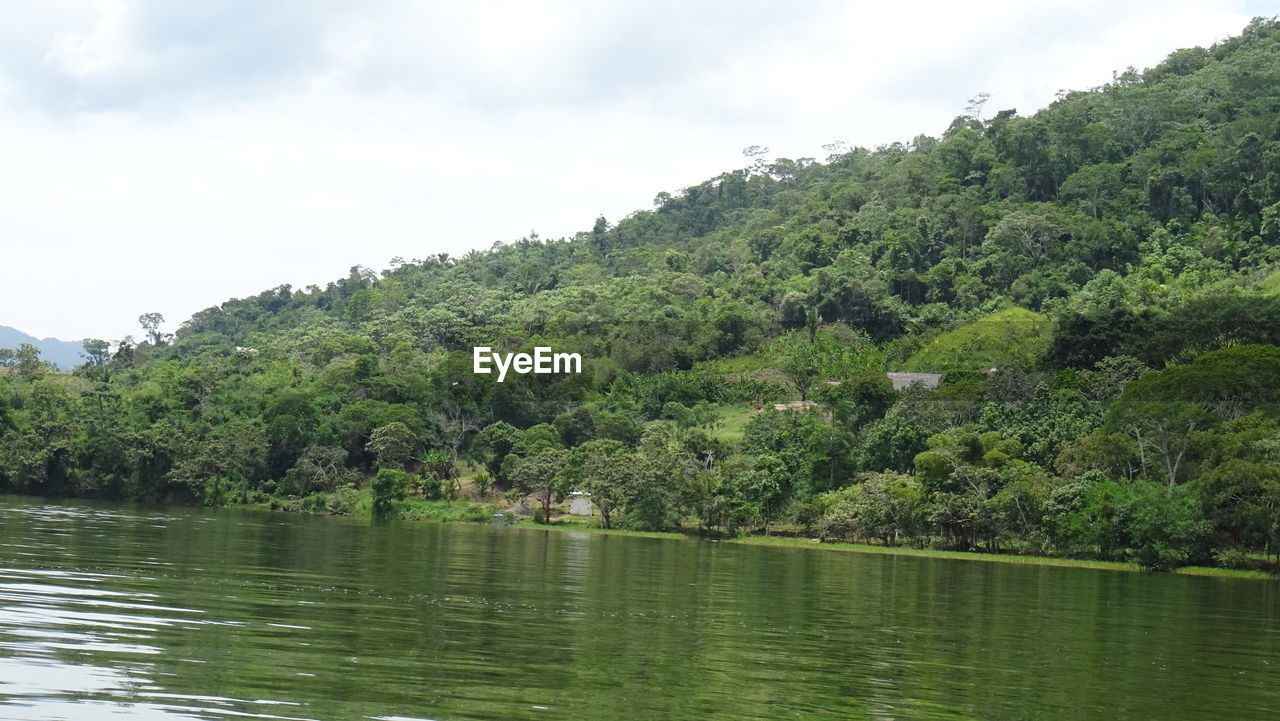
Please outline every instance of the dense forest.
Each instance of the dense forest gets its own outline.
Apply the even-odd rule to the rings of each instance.
[[[603,526],[713,534],[791,532],[832,540],[1132,561],[1157,570],[1186,565],[1269,566],[1280,552],[1280,226],[1280,22],[1260,19],[1215,47],[1178,50],[1147,71],[1129,70],[1090,90],[1067,92],[1035,115],[988,111],[982,94],[940,135],[872,149],[831,143],[826,158],[770,158],[765,148],[748,148],[748,166],[654,199],[654,207],[562,239],[526,238],[457,257],[396,258],[380,273],[359,267],[326,287],[278,288],[202,311],[168,334],[157,314],[143,315],[140,340],[86,341],[83,366],[56,372],[29,346],[0,352],[0,491],[213,504],[256,503],[316,511],[411,516],[422,498],[529,499],[541,521],[572,491],[590,492]],[[583,374],[494,377],[472,374],[472,346],[514,351],[543,346],[583,355]],[[892,388],[887,370],[943,374],[939,387]]]

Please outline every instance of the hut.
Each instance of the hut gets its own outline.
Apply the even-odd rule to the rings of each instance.
[[[816,407],[817,403],[813,401],[796,401],[794,402],[774,404],[773,409],[779,411],[804,411],[812,409]]]
[[[928,389],[937,389],[942,380],[942,375],[933,373],[891,372],[886,374],[895,390],[903,390],[918,385]]]
[[[574,491],[569,494],[569,507],[570,515],[579,516],[590,516],[594,515],[594,507],[590,499],[590,494],[582,491]]]

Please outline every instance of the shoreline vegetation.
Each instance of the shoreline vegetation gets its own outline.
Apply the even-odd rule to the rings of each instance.
[[[941,549],[921,549],[897,546],[883,546],[859,543],[825,542],[815,538],[802,536],[773,536],[748,535],[714,540],[718,542],[740,545],[763,546],[860,553],[875,555],[894,555],[941,559],[960,560],[1119,571],[1142,572],[1142,568],[1135,563],[1013,554],[1001,554],[978,551],[956,551]],[[562,523],[557,521],[550,524],[520,523],[517,527],[558,531],[584,531],[594,533],[675,540],[683,539],[711,542],[711,540],[680,532],[651,532],[608,529],[573,523]],[[1171,570],[1172,574],[1263,580],[1279,580],[1280,576],[1265,571],[1199,566],[1187,566]]]
[[[200,311],[171,332],[158,312],[139,316],[140,338],[85,339],[83,365],[59,372],[30,344],[0,351],[0,492],[215,506],[265,502],[286,510],[444,520],[484,520],[484,507],[447,499],[529,499],[521,512],[548,521],[556,504],[590,499],[603,527],[744,537],[758,529],[793,529],[833,542],[1115,562],[1161,571],[1207,567],[1274,572],[1280,565],[1280,20],[1260,18],[1213,47],[1177,50],[1151,69],[1120,72],[1098,88],[1066,92],[1032,115],[984,106],[980,95],[940,133],[871,149],[833,141],[823,158],[770,158],[762,145],[746,149],[747,165],[656,198],[652,206],[563,238],[526,237],[454,258],[419,245],[426,258],[394,258],[381,270],[357,266],[325,286],[279,287]],[[476,374],[476,347],[508,356],[548,348],[582,358],[580,374]]]
[[[831,542],[789,531],[782,535],[747,534],[734,536],[702,536],[688,529],[673,531],[650,531],[600,527],[599,518],[567,515],[553,516],[549,523],[536,522],[532,515],[515,515],[506,510],[507,504],[462,499],[429,501],[414,498],[406,502],[391,520],[411,522],[449,522],[498,523],[506,527],[554,532],[582,532],[602,535],[787,548],[913,557],[1136,572],[1145,570],[1137,563],[1010,553],[888,546],[865,543]],[[1169,570],[1172,574],[1260,580],[1279,580],[1280,575],[1263,570],[1226,568],[1206,566],[1185,566]],[[334,515],[321,509],[309,510],[298,507],[282,507],[278,504],[259,503],[231,506],[259,510]],[[367,499],[355,507],[349,515],[372,518],[371,506]]]

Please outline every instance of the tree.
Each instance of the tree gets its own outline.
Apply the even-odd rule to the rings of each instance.
[[[138,321],[146,336],[153,346],[162,346],[171,335],[167,334],[160,330],[160,326],[166,321],[162,314],[153,312],[143,314],[138,317]]]
[[[352,483],[359,479],[359,473],[345,466],[346,452],[340,448],[314,445],[307,448],[294,466],[285,475],[283,486],[287,492],[300,497],[319,491],[332,491],[346,483]]]
[[[889,472],[862,474],[855,485],[825,494],[818,500],[822,513],[815,530],[823,540],[852,541],[875,538],[887,547],[917,537],[917,517],[924,499],[924,493],[918,480],[911,476]]]
[[[19,377],[28,380],[34,380],[50,369],[50,365],[40,359],[40,350],[35,346],[28,343],[22,343],[13,355],[12,364],[15,368]]]
[[[403,470],[412,456],[418,439],[404,423],[394,422],[375,428],[365,448],[376,455],[378,468],[390,468]]]
[[[1206,512],[1219,531],[1229,536],[1235,543],[1251,548],[1262,550],[1265,554],[1280,553],[1280,469],[1273,463],[1259,463],[1233,457],[1198,480],[1203,493]]]
[[[747,170],[748,174],[763,174],[766,170],[767,166],[767,162],[766,158],[770,151],[768,146],[752,145],[743,149],[742,154],[752,161]]]
[[[1134,478],[1141,470],[1138,460],[1138,448],[1134,439],[1124,433],[1119,432],[1107,434],[1095,432],[1079,438],[1065,446],[1054,462],[1054,467],[1063,477],[1073,477],[1092,471],[1102,472],[1109,477]]]
[[[592,501],[600,513],[600,525],[603,529],[612,527],[615,513],[622,509],[634,492],[640,467],[637,455],[628,451],[625,445],[615,440],[601,439],[586,442],[573,450],[569,455],[566,465],[566,482],[576,484],[574,489],[589,493]]]
[[[919,426],[897,415],[891,414],[883,419],[867,426],[862,437],[859,465],[865,471],[893,471],[906,472],[913,468],[915,456],[926,450],[929,433]]]
[[[864,334],[853,332],[846,327],[820,328],[815,324],[807,334],[794,330],[776,341],[778,369],[791,381],[804,402],[818,377],[826,376],[827,380],[849,380],[860,376],[868,371],[879,370],[883,362],[880,354]]]
[[[982,110],[991,97],[990,93],[984,91],[977,93],[971,98],[967,102],[965,110],[966,114],[975,119],[980,121]]]
[[[509,461],[504,462],[503,473],[511,479],[515,491],[523,495],[534,495],[539,501],[541,508],[540,521],[545,523],[550,521],[550,506],[556,500],[563,499],[566,489],[566,480],[561,473],[564,465],[566,452],[559,448],[544,447],[525,458],[508,456]]]
[[[876,371],[868,371],[834,385],[824,385],[819,387],[814,397],[831,408],[833,420],[848,430],[856,431],[865,425],[881,418],[898,398],[886,374]]]
[[[820,353],[814,344],[793,333],[781,345],[781,352],[778,363],[778,368],[792,384],[799,394],[802,402],[808,400],[809,392],[820,372]]]
[[[1064,199],[1077,199],[1090,216],[1096,219],[1100,216],[1104,201],[1110,196],[1114,195],[1121,182],[1119,165],[1111,163],[1102,163],[1079,169],[1063,182],[1060,193]]]
[[[776,518],[786,488],[790,485],[785,465],[777,456],[765,455],[756,458],[749,469],[732,477],[726,488],[729,492],[729,530],[759,523],[767,535],[770,522]]]
[[[222,503],[227,492],[242,491],[263,479],[267,466],[267,443],[260,423],[238,417],[213,425],[199,424],[180,436],[181,445],[167,477],[192,499],[211,504]]]
[[[457,463],[461,449],[465,443],[468,435],[480,428],[478,420],[469,414],[456,408],[435,412],[434,417],[440,442],[448,449],[455,464]],[[456,470],[449,475],[456,475]]]
[[[82,345],[84,350],[84,354],[87,359],[87,364],[92,367],[99,367],[105,365],[110,359],[110,348],[108,343],[103,340],[90,338],[83,341]]]
[[[483,464],[495,482],[504,488],[509,482],[502,472],[503,461],[521,441],[523,434],[521,430],[503,421],[498,421],[485,427],[473,438],[470,448],[471,456]]]
[[[1161,462],[1168,487],[1177,484],[1180,469],[1188,451],[1193,434],[1208,425],[1208,417],[1197,404],[1178,401],[1167,401],[1144,398],[1141,393],[1126,393],[1110,410],[1105,429],[1127,433],[1136,441],[1140,465],[1146,468],[1148,456],[1153,454]]]
[[[566,446],[571,447],[579,445],[591,439],[594,435],[594,420],[589,409],[583,406],[577,406],[572,410],[559,415],[554,419],[553,424],[558,431]]]
[[[1137,442],[1141,463],[1146,466],[1146,453],[1154,453],[1162,461],[1168,485],[1174,485],[1189,449],[1193,434],[1223,420],[1237,419],[1256,407],[1273,414],[1280,413],[1280,347],[1253,345],[1226,348],[1205,354],[1186,366],[1174,366],[1148,373],[1129,383],[1107,415],[1106,429],[1130,434]]]
[[[991,265],[998,280],[1005,284],[1010,284],[1023,273],[1039,266],[1047,258],[1055,257],[1064,244],[1063,239],[1067,232],[1065,228],[1045,210],[1034,212],[1018,210],[1007,214],[989,232],[982,245],[987,257],[986,261]]]
[[[393,508],[393,501],[404,500],[408,488],[413,482],[413,477],[408,473],[402,470],[390,468],[380,468],[370,484],[373,515],[377,518],[385,518],[389,516]]]

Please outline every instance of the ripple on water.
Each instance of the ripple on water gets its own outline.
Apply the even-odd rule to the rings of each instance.
[[[0,719],[372,719],[376,721],[454,721],[458,719],[775,719],[1161,719],[1280,718],[1280,692],[1271,677],[1280,664],[1280,598],[1276,584],[657,540],[457,525],[393,524],[207,509],[160,510],[89,504],[67,506],[0,497]]]

